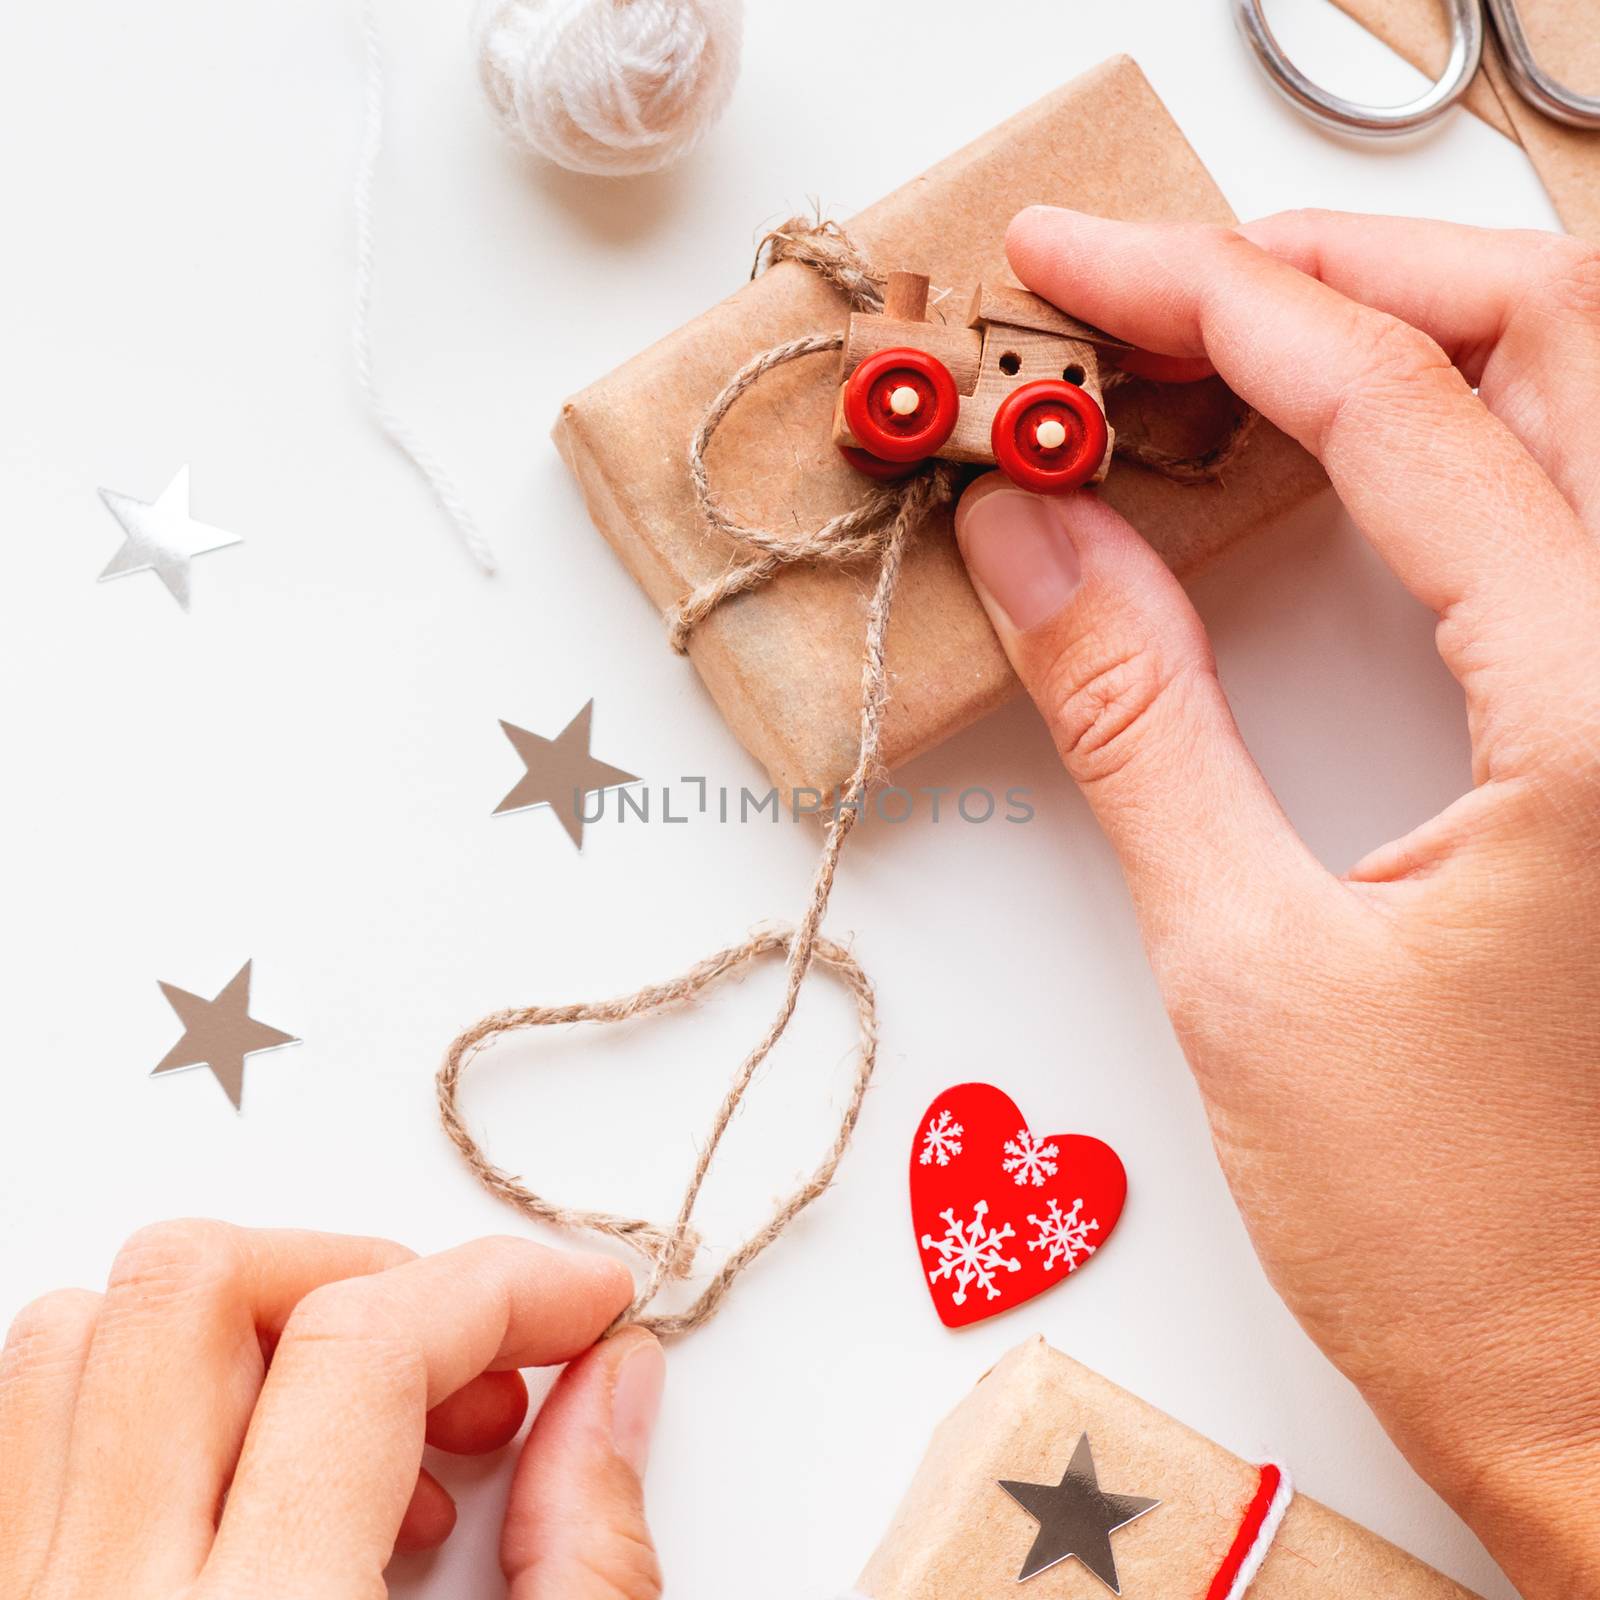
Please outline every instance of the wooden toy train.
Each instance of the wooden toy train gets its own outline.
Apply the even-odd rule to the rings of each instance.
[[[964,326],[927,321],[928,276],[900,271],[889,274],[882,314],[852,314],[843,345],[833,438],[851,464],[877,479],[901,476],[927,457],[999,466],[1018,485],[1039,493],[1063,493],[1104,478],[1114,443],[1103,409],[1099,353],[1131,348],[1022,289],[980,282]]]

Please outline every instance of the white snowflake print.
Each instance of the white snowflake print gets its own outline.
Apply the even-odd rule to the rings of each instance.
[[[965,1132],[961,1124],[954,1122],[949,1109],[941,1110],[936,1119],[931,1119],[924,1133],[924,1145],[919,1158],[921,1165],[928,1165],[935,1162],[942,1167],[948,1165],[952,1157],[962,1154],[961,1136]]]
[[[968,1287],[975,1283],[992,1300],[1000,1297],[1001,1292],[995,1285],[995,1276],[998,1271],[1017,1272],[1022,1264],[1017,1258],[1005,1256],[1001,1248],[1003,1241],[1015,1235],[1009,1223],[996,1231],[985,1226],[988,1202],[980,1200],[975,1205],[971,1223],[959,1222],[952,1207],[939,1214],[946,1225],[946,1234],[938,1240],[925,1233],[921,1241],[923,1249],[937,1251],[940,1263],[929,1271],[930,1283],[951,1279],[956,1285],[952,1298],[955,1305],[965,1305]]]
[[[1036,1187],[1043,1185],[1047,1178],[1055,1176],[1058,1169],[1054,1159],[1059,1153],[1055,1143],[1042,1144],[1037,1137],[1026,1129],[1021,1129],[1014,1140],[1005,1141],[1004,1152],[1009,1159],[1003,1161],[1003,1171],[1012,1175],[1017,1186],[1024,1186],[1029,1183]]]
[[[1080,1220],[1081,1198],[1073,1200],[1070,1211],[1063,1213],[1057,1200],[1051,1198],[1046,1216],[1029,1215],[1027,1221],[1038,1229],[1037,1237],[1027,1242],[1030,1251],[1045,1249],[1049,1250],[1042,1267],[1048,1272],[1060,1261],[1065,1262],[1067,1272],[1071,1273],[1082,1260],[1095,1253],[1096,1246],[1088,1241],[1090,1231],[1099,1231],[1097,1219]]]

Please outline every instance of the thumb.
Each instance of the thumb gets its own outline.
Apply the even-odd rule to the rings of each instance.
[[[1077,782],[1122,862],[1148,940],[1154,948],[1185,928],[1196,906],[1228,903],[1291,874],[1321,873],[1289,824],[1244,745],[1223,693],[1202,622],[1169,568],[1122,517],[1091,494],[1036,497],[994,473],[971,485],[957,509],[955,530],[971,578],[1016,671],[1043,714],[1068,772]]]
[[[508,1600],[658,1600],[662,1587],[660,1569],[645,1519],[641,1481],[665,1376],[664,1353],[654,1336],[640,1328],[624,1328],[569,1365],[553,1388],[530,1431],[514,1476],[501,1543],[501,1563],[509,1585]]]

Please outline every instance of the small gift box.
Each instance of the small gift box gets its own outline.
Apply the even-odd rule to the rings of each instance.
[[[1011,216],[1030,203],[1047,202],[1124,218],[1231,222],[1231,210],[1136,65],[1119,57],[1065,86],[849,221],[849,237],[876,267],[929,274],[940,305],[965,307],[978,281],[1004,278],[1003,235]],[[580,482],[592,518],[663,613],[743,557],[728,538],[707,528],[691,487],[689,444],[709,405],[743,364],[781,341],[843,329],[850,311],[842,294],[798,262],[789,259],[567,402],[555,429],[556,444]],[[867,566],[795,566],[719,606],[694,629],[688,652],[728,723],[781,790],[834,791],[858,757],[864,628],[874,573]],[[929,517],[912,542],[889,626],[887,657],[893,688],[879,754],[889,768],[932,746],[1009,698],[1015,680],[958,560],[946,507]],[[820,353],[771,371],[731,408],[705,456],[718,501],[746,523],[776,532],[810,529],[859,500],[868,482],[843,461],[831,441],[838,357]],[[1185,486],[1131,463],[1114,464],[1101,493],[1132,519],[1178,572],[1190,572],[1236,540],[1314,493],[1325,483],[1317,464],[1289,439],[1262,423],[1219,482]],[[1107,398],[1113,428],[1177,453],[1201,454],[1238,422],[1238,403],[1216,379],[1183,387],[1126,382]]]
[[[1251,1465],[1035,1338],[1007,1354],[942,1423],[888,1532],[857,1583],[862,1600],[1079,1600],[1100,1600],[1118,1589],[1125,1600],[1191,1600],[1248,1593],[1250,1600],[1473,1600],[1466,1590],[1379,1537],[1309,1498],[1292,1495],[1280,1469]]]

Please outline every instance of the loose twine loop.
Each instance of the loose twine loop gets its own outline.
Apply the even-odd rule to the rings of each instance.
[[[757,1069],[784,1030],[795,1005],[804,970],[796,967],[795,953],[802,930],[770,929],[705,959],[679,977],[612,1000],[559,1006],[514,1008],[487,1015],[453,1042],[437,1077],[437,1090],[442,1120],[447,1133],[486,1188],[533,1220],[567,1228],[587,1229],[631,1246],[650,1262],[648,1279],[624,1318],[663,1334],[684,1333],[708,1320],[737,1276],[784,1230],[790,1220],[827,1189],[851,1139],[877,1056],[876,1011],[871,982],[845,947],[816,934],[813,927],[807,966],[813,959],[836,977],[855,998],[859,1026],[857,1074],[831,1147],[810,1177],[785,1199],[766,1224],[729,1255],[693,1304],[680,1314],[641,1314],[667,1280],[687,1277],[701,1242],[691,1223],[693,1211],[719,1145]],[[781,952],[789,953],[789,976],[784,1003],[757,1049],[751,1052],[725,1095],[673,1223],[667,1227],[615,1214],[565,1207],[542,1198],[489,1160],[463,1121],[457,1101],[457,1086],[465,1068],[501,1035],[527,1028],[583,1022],[616,1022],[685,1006],[723,978],[739,974],[756,960]]]
[[[688,465],[696,502],[706,526],[750,553],[686,596],[665,618],[671,647],[684,654],[696,626],[728,599],[764,585],[791,563],[879,564],[866,614],[857,760],[839,792],[802,916],[794,927],[761,929],[674,979],[607,1001],[505,1009],[482,1018],[452,1042],[435,1081],[444,1129],[484,1186],[536,1222],[599,1233],[636,1249],[650,1265],[646,1281],[624,1318],[663,1335],[689,1332],[711,1318],[736,1278],[828,1187],[849,1145],[876,1062],[877,1022],[873,985],[850,951],[820,933],[842,851],[879,769],[882,724],[891,689],[885,660],[888,622],[910,536],[934,511],[955,499],[960,471],[950,463],[932,461],[904,480],[869,487],[858,503],[810,532],[781,535],[749,525],[724,508],[712,493],[705,457],[717,429],[741,396],[775,368],[802,357],[842,348],[841,333],[809,335],[776,345],[743,365],[711,403],[690,444]],[[491,1162],[461,1116],[457,1094],[463,1071],[501,1036],[526,1029],[583,1022],[618,1022],[687,1005],[711,986],[781,952],[786,957],[784,992],[773,1018],[736,1073],[719,1108],[671,1225],[552,1203]],[[692,1303],[682,1312],[645,1314],[667,1281],[689,1276],[701,1242],[692,1217],[718,1149],[754,1077],[788,1027],[807,975],[818,963],[854,995],[859,1023],[856,1070],[832,1143],[811,1175],[777,1205],[765,1224],[729,1254]],[[882,310],[884,280],[836,223],[796,217],[767,235],[758,251],[755,272],[783,260],[799,261],[842,291],[855,311]],[[1242,448],[1256,420],[1247,407],[1217,444],[1200,456],[1177,456],[1142,440],[1118,438],[1116,452],[1180,483],[1214,482]],[[1126,376],[1112,373],[1105,388]]]

